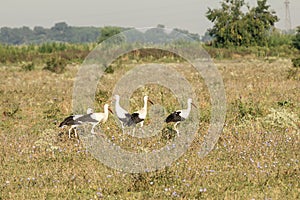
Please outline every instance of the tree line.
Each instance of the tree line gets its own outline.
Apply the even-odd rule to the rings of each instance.
[[[94,27],[76,27],[67,25],[67,23],[63,22],[58,22],[54,26],[50,28],[46,28],[39,26],[35,26],[32,30],[28,27],[24,26],[20,28],[0,27],[0,43],[5,44],[19,45],[24,44],[35,44],[51,42],[56,42],[79,43],[83,43],[96,42],[100,34],[100,28]]]
[[[189,31],[176,28],[168,35],[161,29],[150,29],[144,33],[137,31],[132,31],[133,38],[137,39],[153,41],[167,41],[174,34],[180,32],[197,41],[203,41],[205,49],[214,52],[218,58],[219,53],[221,58],[226,56],[227,52],[237,51],[262,56],[286,54],[293,54],[294,50],[299,48],[299,29],[288,33],[283,34],[280,30],[276,29],[274,25],[279,19],[276,14],[267,3],[267,0],[257,0],[257,6],[251,7],[243,0],[221,0],[220,4],[220,8],[208,8],[206,16],[213,24],[212,28],[208,29],[204,36],[200,37],[199,34],[191,33]],[[38,44],[38,47],[34,47],[40,53],[50,53],[57,50],[62,51],[70,48],[58,43],[88,43],[95,44],[100,43],[119,33],[133,28],[111,26],[99,27],[78,27],[70,26],[64,22],[60,22],[49,28],[45,28],[38,26],[31,29],[27,27],[16,28],[0,27],[0,50],[4,52],[5,45],[15,45],[28,44],[33,45]],[[165,26],[160,24],[156,28],[165,28]],[[121,34],[118,39],[123,40]]]
[[[5,44],[17,45],[26,44],[36,44],[56,42],[73,43],[92,43],[101,42],[106,39],[125,30],[133,29],[132,28],[128,28],[112,26],[98,27],[80,27],[70,26],[64,22],[59,22],[50,28],[46,28],[39,26],[35,26],[32,30],[28,27],[24,26],[19,28],[15,28],[5,27],[0,28],[0,43]],[[174,30],[188,35],[195,40],[200,40],[200,36],[198,34],[192,33],[186,30],[175,28]],[[159,25],[156,27],[162,28],[165,26],[163,25]]]

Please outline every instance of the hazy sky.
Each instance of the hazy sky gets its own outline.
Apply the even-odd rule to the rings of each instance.
[[[170,28],[179,28],[188,30],[202,35],[206,29],[213,25],[206,19],[205,14],[209,7],[214,8],[220,7],[220,0],[184,0],[179,1],[173,0],[88,0],[81,1],[71,0],[1,0],[0,13],[0,27],[6,26],[15,27],[27,26],[32,27],[37,26],[52,27],[55,23],[65,21],[68,25],[77,26],[97,26],[101,27],[107,25],[113,25],[127,27],[152,27],[158,24],[163,24]],[[268,0],[268,4],[275,10],[280,19],[276,26],[277,28],[285,28],[285,11],[284,0]],[[292,23],[292,27],[300,26],[300,0],[290,0],[290,11]],[[256,0],[244,0],[252,5],[256,5]]]

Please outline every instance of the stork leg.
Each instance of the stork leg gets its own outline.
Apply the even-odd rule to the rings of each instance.
[[[126,128],[125,130],[126,126],[125,128],[126,125],[123,125],[126,123],[122,122],[121,121],[122,131],[123,135],[126,134]]]
[[[91,134],[95,134],[94,129],[95,125],[94,127],[94,124],[91,130]]]
[[[94,129],[98,123],[94,123],[96,124],[93,124],[91,131],[92,134],[95,134]]]
[[[76,127],[74,129],[75,134],[75,138],[78,138]]]
[[[179,136],[179,132],[177,128],[177,125],[181,122],[176,122],[174,125],[174,130],[176,131],[177,135],[178,136]]]
[[[71,131],[73,128],[72,126],[69,130],[69,138],[71,138]]]
[[[144,121],[141,121],[140,124],[141,129],[143,126]]]

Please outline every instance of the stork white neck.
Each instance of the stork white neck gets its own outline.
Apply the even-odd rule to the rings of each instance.
[[[117,112],[120,108],[120,102],[119,104],[120,100],[120,96],[119,95],[115,95],[115,100],[116,100],[115,105]]]
[[[146,110],[147,110],[147,106],[148,96],[144,96],[144,105],[143,109]]]
[[[188,105],[187,110],[189,113],[191,111],[192,99],[190,97],[187,102]]]
[[[119,95],[115,95],[116,102],[119,103],[120,97]]]
[[[105,104],[104,107],[104,112],[105,116],[108,116],[109,112],[108,114],[108,109],[109,105],[107,104]]]

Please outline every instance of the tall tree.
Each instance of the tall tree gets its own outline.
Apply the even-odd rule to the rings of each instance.
[[[122,32],[123,30],[123,28],[119,27],[110,26],[106,26],[106,27],[101,28],[101,32],[100,36],[98,40],[98,43],[100,43],[104,41],[105,40],[109,39],[109,38]],[[120,41],[124,40],[120,37],[117,38],[115,38],[115,40]]]
[[[221,3],[221,8],[217,9],[213,9],[209,8],[207,12],[207,17],[210,21],[214,23],[214,26],[208,30],[210,35],[214,38],[214,45],[218,47],[243,46],[259,45],[260,46],[266,45],[267,40],[266,37],[269,31],[274,25],[274,23],[278,21],[278,19],[274,11],[270,11],[270,6],[266,4],[268,0],[258,0],[256,7],[252,8],[242,0],[223,0]],[[243,8],[246,8],[247,12],[242,12]]]
[[[250,34],[253,39],[249,45],[254,45],[263,46],[268,45],[267,43],[270,30],[278,20],[278,18],[276,15],[275,11],[271,11],[270,9],[270,5],[267,5],[267,0],[258,0],[257,3],[258,6],[253,8],[249,11],[245,17],[247,23],[245,23],[246,27]]]

